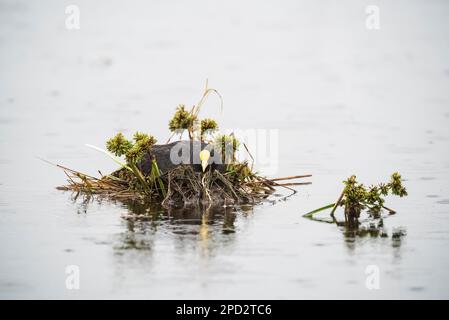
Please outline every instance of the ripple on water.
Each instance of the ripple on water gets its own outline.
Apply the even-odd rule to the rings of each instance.
[[[410,287],[410,291],[417,292],[423,291],[424,289],[424,287],[420,286],[412,286],[414,287]]]
[[[8,125],[15,122],[15,119],[12,118],[2,117],[0,119],[0,124],[3,125]]]
[[[420,177],[419,180],[425,181],[429,181],[437,179],[434,177]]]

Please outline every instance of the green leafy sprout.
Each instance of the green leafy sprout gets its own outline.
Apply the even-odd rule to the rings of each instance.
[[[128,163],[135,163],[141,160],[144,155],[149,152],[150,152],[153,145],[156,144],[157,140],[152,136],[147,135],[142,133],[136,132],[134,135],[134,140],[135,142],[131,149],[130,148],[126,154],[126,158]]]
[[[107,150],[119,157],[126,154],[132,147],[133,146],[132,142],[131,142],[125,138],[121,132],[120,131],[117,135],[107,141],[106,144]]]
[[[339,203],[340,206],[347,206],[355,208],[358,210],[362,210],[368,208],[375,211],[378,211],[384,207],[385,200],[384,197],[390,194],[402,197],[407,196],[406,188],[402,184],[402,179],[400,174],[396,172],[391,175],[390,183],[381,183],[377,185],[372,185],[367,188],[362,184],[358,183],[354,175],[342,182],[346,185],[343,191],[343,196]]]
[[[184,105],[180,104],[177,108],[175,113],[173,117],[169,122],[169,130],[173,132],[177,132],[183,130],[188,130],[189,134],[189,137],[192,138],[192,133],[195,122],[197,120],[197,116],[193,114],[193,113],[186,110]]]
[[[150,151],[153,145],[157,143],[157,141],[154,137],[144,133],[136,132],[134,135],[134,143],[126,139],[120,131],[117,135],[107,141],[106,144],[107,150],[119,157],[124,155],[126,159],[128,164],[137,163],[146,153]]]
[[[201,136],[202,136],[207,132],[213,133],[214,132],[218,130],[218,125],[216,121],[212,119],[208,118],[207,119],[203,119],[200,124]]]
[[[136,132],[133,137],[134,143],[126,139],[120,131],[116,136],[108,140],[106,144],[107,150],[119,157],[124,155],[128,166],[138,180],[145,193],[150,193],[151,189],[144,176],[136,165],[151,149],[157,141],[153,136],[144,133]]]
[[[235,155],[240,145],[240,143],[237,139],[233,134],[229,135],[221,134],[223,135],[219,135],[215,138],[214,145],[214,149],[219,151],[222,157],[222,162],[224,163],[229,162],[229,158],[231,161],[231,163],[234,163],[236,159]]]

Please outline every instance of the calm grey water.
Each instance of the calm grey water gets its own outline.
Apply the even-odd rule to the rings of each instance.
[[[0,298],[179,298],[283,298],[287,299],[306,298],[449,298],[449,23],[449,3],[445,1],[379,1],[381,30],[368,30],[365,25],[367,1],[155,1],[0,1]],[[124,204],[103,202],[86,206],[54,188],[66,181],[63,173],[36,158],[41,157],[89,174],[113,171],[116,165],[105,156],[85,147],[86,143],[100,146],[119,129],[129,134],[137,130],[151,132],[161,141],[168,139],[167,122],[177,103],[196,104],[206,80],[224,95],[224,113],[219,114],[215,97],[210,99],[202,114],[217,117],[223,128],[279,128],[279,169],[275,176],[313,173],[313,185],[298,188],[299,193],[288,201],[204,215],[200,212],[174,214],[169,218],[162,213],[151,221],[131,223],[120,218],[131,211]],[[404,199],[388,198],[388,204],[399,212],[383,221],[390,237],[350,236],[342,228],[303,219],[303,213],[334,201],[341,191],[341,180],[354,173],[367,184],[386,180],[396,169],[405,177],[410,196]],[[81,30],[65,29],[65,6],[76,3],[81,11]],[[80,290],[66,290],[66,266],[77,265],[80,269]],[[366,268],[372,265],[379,267],[379,290],[368,290]],[[392,232],[399,228],[407,235],[393,240]]]

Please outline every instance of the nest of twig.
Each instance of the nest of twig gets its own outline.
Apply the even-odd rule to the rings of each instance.
[[[236,174],[236,170],[222,172],[212,167],[204,173],[196,171],[192,165],[179,165],[163,174],[159,177],[161,184],[155,183],[148,194],[139,186],[139,182],[129,171],[122,169],[118,170],[109,175],[102,175],[98,178],[78,172],[63,166],[56,165],[64,170],[68,178],[68,184],[57,188],[61,190],[67,190],[86,195],[94,195],[120,201],[143,199],[161,203],[164,207],[177,206],[181,205],[185,206],[201,204],[232,204],[253,203],[263,200],[273,193],[278,186],[290,191],[289,196],[297,192],[290,187],[308,184],[310,182],[285,182],[285,181],[308,177],[312,175],[295,176],[272,179],[268,179],[254,174],[250,174],[242,178]],[[162,191],[162,186],[166,186],[166,190]],[[238,165],[245,167],[244,163]]]
[[[123,201],[139,199],[150,200],[165,206],[181,204],[187,205],[203,203],[216,204],[222,203],[229,204],[255,202],[266,198],[275,191],[275,187],[287,188],[293,194],[297,192],[290,187],[310,183],[306,182],[284,182],[288,180],[310,177],[309,175],[270,179],[260,176],[253,172],[247,161],[239,162],[235,156],[240,143],[234,135],[216,134],[219,129],[215,119],[199,119],[199,112],[209,94],[214,93],[220,98],[222,109],[222,99],[217,90],[208,87],[206,82],[205,90],[199,102],[189,110],[183,105],[178,106],[173,117],[168,123],[172,136],[166,144],[158,144],[154,136],[136,131],[131,141],[120,132],[106,142],[107,151],[97,147],[89,146],[106,154],[122,167],[118,170],[106,176],[93,177],[59,165],[68,176],[68,185],[58,188],[88,195],[95,195]],[[188,131],[189,140],[169,143],[173,136]],[[176,155],[180,149],[183,155],[182,162],[172,161],[173,150]],[[250,156],[254,160],[244,142],[243,145]]]

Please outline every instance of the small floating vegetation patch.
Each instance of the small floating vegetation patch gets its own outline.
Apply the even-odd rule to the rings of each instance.
[[[292,194],[296,192],[292,187],[310,183],[292,181],[312,176],[306,175],[269,179],[253,171],[254,160],[246,145],[242,143],[232,134],[220,134],[218,123],[213,119],[200,119],[199,112],[209,94],[214,93],[222,100],[218,92],[206,86],[206,89],[197,105],[189,109],[180,104],[168,124],[171,136],[165,144],[159,144],[154,136],[144,133],[136,132],[131,139],[126,138],[122,133],[118,133],[106,142],[106,150],[93,146],[89,146],[108,155],[120,166],[117,170],[107,175],[95,177],[58,165],[68,177],[68,184],[57,188],[75,192],[79,194],[100,196],[122,201],[143,200],[161,204],[166,207],[180,205],[219,204],[253,203],[264,199],[273,194],[277,187],[288,189]],[[243,147],[253,161],[240,161],[237,156],[238,149]],[[188,133],[188,140],[181,140],[184,132]],[[174,137],[179,135],[179,141],[170,142]]]
[[[303,216],[316,221],[334,223],[338,225],[343,225],[350,228],[357,228],[360,224],[359,218],[365,209],[369,216],[375,219],[380,217],[382,209],[386,210],[390,214],[396,214],[394,210],[385,206],[385,197],[390,194],[402,197],[407,196],[407,192],[402,183],[402,179],[400,173],[392,173],[390,182],[366,187],[362,184],[357,182],[355,174],[344,181],[345,187],[335,203],[332,203],[312,211]],[[334,215],[339,206],[344,208],[344,222],[339,222]],[[315,216],[320,212],[331,209],[329,219]]]

